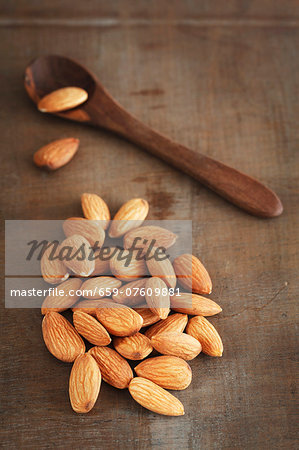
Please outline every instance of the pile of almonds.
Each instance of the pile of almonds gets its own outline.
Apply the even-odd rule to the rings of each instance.
[[[173,416],[184,415],[184,408],[181,402],[167,390],[184,390],[191,384],[192,374],[188,361],[198,356],[201,351],[209,356],[221,356],[223,349],[221,338],[215,328],[206,318],[222,311],[220,305],[200,294],[211,294],[212,284],[208,273],[197,257],[187,254],[176,257],[172,263],[168,258],[162,261],[133,258],[129,266],[113,255],[110,260],[80,260],[74,259],[63,261],[49,258],[50,247],[44,254],[41,261],[41,272],[44,280],[53,285],[58,284],[64,295],[58,296],[49,295],[44,301],[41,309],[43,316],[42,329],[44,341],[49,351],[59,360],[73,363],[69,381],[69,395],[73,410],[78,413],[87,413],[93,408],[100,391],[101,379],[118,389],[129,389],[130,394],[140,405],[156,413]],[[106,233],[111,238],[122,238],[125,251],[129,250],[136,236],[155,241],[157,246],[168,248],[175,243],[176,235],[165,228],[142,224],[148,213],[149,205],[145,199],[132,199],[121,207],[111,222],[109,209],[104,200],[95,194],[84,193],[81,198],[84,218],[72,218],[65,221],[62,227],[66,236],[60,247],[70,246],[75,249],[82,245],[104,247]],[[73,325],[60,313],[70,308],[73,312]],[[88,292],[83,299],[69,294],[78,290]],[[135,377],[128,361],[140,361],[134,369]],[[87,351],[83,338],[94,346]],[[178,283],[185,291],[175,289]],[[115,248],[109,247],[107,251],[112,252]],[[147,358],[153,351],[155,356]]]

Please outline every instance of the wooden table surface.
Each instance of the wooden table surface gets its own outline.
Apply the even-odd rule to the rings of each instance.
[[[71,366],[58,361],[47,352],[41,337],[41,316],[39,310],[4,310],[4,299],[1,314],[1,440],[3,448],[30,448],[193,449],[227,448],[252,449],[295,448],[295,306],[298,295],[298,200],[299,90],[299,5],[297,0],[275,1],[271,0],[187,1],[70,1],[46,0],[42,2],[21,0],[2,3],[0,22],[1,79],[1,198],[3,219],[63,219],[81,213],[79,200],[81,192],[96,192],[108,202],[113,213],[125,201],[135,196],[145,197],[151,204],[150,219],[193,219],[193,252],[206,264],[214,283],[213,298],[223,306],[223,313],[211,319],[224,339],[223,358],[202,356],[191,362],[193,381],[188,390],[174,393],[185,404],[186,415],[179,418],[159,416],[144,409],[134,402],[127,391],[119,391],[103,383],[96,407],[87,415],[77,415],[69,408],[68,379]],[[208,154],[260,179],[276,191],[282,200],[286,211],[275,220],[262,220],[248,215],[224,201],[194,181],[132,145],[110,134],[40,114],[27,98],[22,81],[24,68],[31,59],[46,53],[57,53],[75,58],[93,70],[117,100],[143,121],[181,143]],[[36,149],[51,140],[70,136],[81,140],[79,152],[71,163],[54,173],[45,173],[32,165],[32,155]]]

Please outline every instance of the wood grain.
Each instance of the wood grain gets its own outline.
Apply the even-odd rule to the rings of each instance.
[[[210,319],[224,339],[223,358],[202,356],[191,362],[193,381],[187,390],[176,394],[185,406],[186,415],[180,418],[160,417],[137,406],[128,393],[103,384],[97,404],[84,418],[72,412],[68,397],[68,379],[71,366],[54,359],[46,350],[41,338],[41,316],[39,310],[1,310],[1,420],[1,441],[4,448],[111,448],[115,449],[180,448],[198,449],[221,448],[263,449],[268,448],[296,449],[295,392],[295,341],[294,321],[298,290],[298,124],[298,57],[299,35],[297,2],[244,1],[214,2],[175,2],[170,7],[154,1],[151,9],[142,0],[135,9],[130,1],[104,2],[73,2],[71,7],[47,0],[42,2],[6,2],[0,22],[1,78],[1,199],[3,219],[62,219],[80,214],[80,193],[95,192],[105,198],[114,213],[123,202],[134,196],[147,198],[151,206],[149,218],[193,219],[193,249],[209,270],[214,286],[213,299],[223,307],[223,313]],[[192,180],[130,144],[108,134],[38,114],[28,99],[22,84],[23,68],[37,55],[58,52],[78,59],[96,73],[115,98],[148,125],[186,146],[196,149],[263,180],[280,194],[285,208],[283,215],[273,221],[264,221],[247,215],[220,199]],[[79,138],[82,145],[71,163],[54,173],[43,172],[32,164],[32,156],[37,149],[51,140],[69,136]]]

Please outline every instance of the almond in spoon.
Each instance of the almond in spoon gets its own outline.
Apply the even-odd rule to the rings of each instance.
[[[60,89],[53,91],[40,99],[38,103],[38,109],[42,112],[53,113],[65,111],[76,107],[80,105],[86,101],[88,97],[88,93],[84,89],[77,87],[65,87]]]

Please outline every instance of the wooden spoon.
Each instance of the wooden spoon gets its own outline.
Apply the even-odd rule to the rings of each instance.
[[[28,94],[35,103],[45,95],[61,87],[76,86],[83,88],[88,92],[88,100],[77,108],[56,114],[61,117],[103,128],[114,132],[140,146],[180,170],[188,174],[223,197],[239,207],[252,214],[262,217],[274,217],[280,215],[284,209],[277,195],[258,181],[220,162],[177,143],[162,135],[141,122],[129,113],[116,101],[110,95],[100,83],[95,76],[84,67],[71,59],[54,55],[49,55],[36,58],[25,70],[25,86]]]

